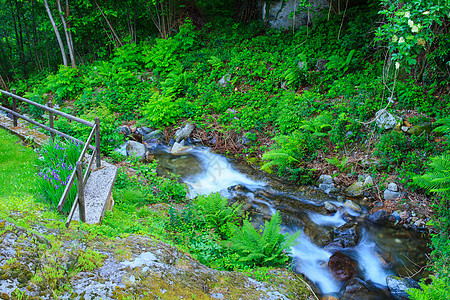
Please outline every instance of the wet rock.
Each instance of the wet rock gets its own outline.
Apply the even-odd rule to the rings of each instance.
[[[126,145],[126,151],[128,156],[134,156],[139,158],[143,158],[144,157],[146,152],[146,148],[145,145],[135,141],[128,141]]]
[[[328,267],[331,273],[337,280],[342,281],[346,281],[353,277],[357,273],[358,269],[357,263],[354,259],[339,251],[334,253],[330,258],[328,262]]]
[[[209,144],[213,146],[217,144],[217,140],[216,137],[213,137],[209,139],[208,142]]]
[[[127,144],[125,144],[120,147],[114,150],[117,153],[124,156],[127,156],[127,152],[126,147]]]
[[[118,132],[124,135],[125,136],[127,136],[131,134],[131,131],[129,127],[127,126],[122,126],[118,127]]]
[[[317,70],[321,71],[325,71],[327,69],[326,66],[326,65],[329,61],[326,59],[318,59],[316,63],[316,66]]]
[[[135,130],[135,133],[139,135],[144,136],[150,132],[152,131],[152,129],[148,127],[140,127]]]
[[[185,144],[184,139],[181,143],[175,142],[171,149],[171,154],[175,155],[184,154],[189,150],[193,149],[192,148],[188,146],[185,146]]]
[[[375,115],[376,115],[376,123],[379,128],[387,130],[389,129],[393,129],[401,120],[402,119],[396,116],[395,116],[384,109],[380,109],[382,110],[377,111]]]
[[[347,223],[335,229],[334,232],[335,237],[333,241],[333,244],[338,245],[343,248],[352,247],[356,246],[358,243],[360,239],[361,235],[361,230],[357,222],[347,222]]]
[[[324,204],[324,208],[328,211],[326,212],[330,212],[333,213],[337,211],[337,207],[332,203],[328,201],[325,201]]]
[[[181,141],[190,135],[193,131],[195,127],[194,125],[188,122],[184,124],[184,126],[178,129],[174,135],[174,140],[179,143]]]
[[[357,204],[350,200],[346,200],[344,204],[347,207],[352,209],[357,212],[360,212],[361,211],[361,207]]]
[[[341,291],[342,295],[341,300],[352,300],[356,299],[361,300],[375,300],[388,299],[390,298],[387,292],[383,290],[376,287],[368,282],[364,282],[361,278],[356,277],[349,280],[345,285]]]
[[[378,210],[368,216],[367,219],[370,222],[379,225],[383,225],[387,223],[389,217],[387,212],[385,210],[381,209],[382,210]]]
[[[402,193],[398,191],[398,187],[397,184],[391,182],[390,184],[389,182],[387,189],[385,190],[383,195],[385,200],[390,200],[390,201],[398,199],[402,197],[403,195]]]
[[[400,215],[398,211],[395,211],[390,215],[395,218],[396,221],[400,221],[401,219]]]
[[[351,197],[362,197],[364,193],[364,183],[359,181],[357,181],[348,187],[345,191],[346,195],[350,196]]]
[[[164,138],[163,134],[158,130],[154,130],[146,134],[142,137],[142,140],[145,142],[161,142]]]
[[[407,289],[413,288],[420,289],[420,287],[418,283],[414,280],[410,278],[403,278],[396,276],[391,275],[386,278],[386,282],[389,290],[394,299],[399,300],[405,300],[409,299],[409,295],[406,292]]]
[[[333,194],[331,193],[336,193],[340,190],[337,188],[336,188],[334,184],[328,184],[322,183],[320,184],[319,185],[319,189],[321,190],[328,195]]]

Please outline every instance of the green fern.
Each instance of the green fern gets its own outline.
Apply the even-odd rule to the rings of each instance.
[[[328,133],[326,133],[332,129],[333,116],[330,112],[326,111],[324,111],[319,115],[314,118],[307,120],[302,121],[303,125],[300,128],[310,131],[315,135],[319,137],[324,137],[328,136]]]
[[[445,135],[450,135],[450,116],[447,117],[443,118],[436,121],[437,124],[441,124],[443,125],[439,126],[432,131],[442,133]]]
[[[423,188],[427,189],[428,191],[436,193],[442,196],[447,199],[450,199],[450,154],[447,153],[437,157],[431,158],[431,161],[429,165],[431,169],[428,172],[421,176],[414,177],[414,182]]]
[[[240,261],[250,266],[281,266],[289,261],[289,248],[293,245],[300,235],[300,231],[292,235],[280,233],[281,216],[278,212],[274,214],[269,222],[265,222],[265,228],[261,235],[262,230],[257,231],[248,220],[244,220],[242,228],[240,228],[233,224],[230,224],[230,229],[233,234],[229,241],[230,247],[231,250],[240,256]]]
[[[226,237],[229,232],[227,223],[236,224],[241,218],[243,214],[242,208],[243,204],[234,203],[230,206],[227,198],[222,197],[219,193],[209,195],[205,196],[198,196],[193,202],[195,206],[203,217],[206,223],[212,228],[216,229],[221,237]]]

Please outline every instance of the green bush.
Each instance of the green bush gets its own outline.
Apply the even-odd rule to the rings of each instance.
[[[240,261],[250,266],[268,266],[279,267],[285,265],[290,259],[288,255],[290,248],[299,237],[300,231],[292,235],[280,233],[281,216],[278,212],[274,214],[269,222],[265,222],[264,230],[257,231],[248,220],[244,220],[242,229],[233,224],[229,224],[232,235],[229,241],[230,249],[235,252],[240,256]]]
[[[242,207],[243,204],[235,203],[231,205],[228,204],[228,198],[222,197],[219,193],[215,193],[210,195],[204,196],[200,196],[196,197],[193,201],[194,206],[196,207],[204,219],[208,227],[215,230],[222,238],[226,237],[228,233],[228,224],[235,224],[241,219],[243,214]]]
[[[181,114],[182,111],[178,102],[174,100],[172,96],[163,95],[156,91],[150,98],[143,106],[140,111],[143,116],[148,122],[152,126],[159,128],[172,125],[176,123],[178,119],[182,117]]]

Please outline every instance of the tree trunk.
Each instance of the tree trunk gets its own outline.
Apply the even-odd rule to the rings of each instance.
[[[57,0],[57,4],[59,12],[63,26],[67,44],[72,67],[75,68],[76,68],[76,64],[73,49],[73,45],[70,38],[67,26],[66,18],[69,16],[64,14],[62,9],[60,0]],[[68,4],[66,1],[66,5],[68,9]]]
[[[54,30],[61,52],[64,66],[66,66],[68,65],[66,53],[64,47],[64,45],[61,38],[57,27],[52,15],[50,8],[49,8],[47,0],[44,0],[44,5],[46,9],[50,20]]]

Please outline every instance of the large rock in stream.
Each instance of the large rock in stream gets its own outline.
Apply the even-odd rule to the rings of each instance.
[[[5,221],[0,220],[0,299],[13,299],[18,292],[29,300],[40,299],[60,299],[127,299],[136,295],[140,299],[314,299],[303,280],[287,271],[273,271],[273,278],[270,283],[257,281],[237,272],[218,271],[207,267],[174,247],[146,236],[132,235],[122,238],[102,238],[79,230],[51,229],[38,225],[33,228],[42,235],[36,234]]]

